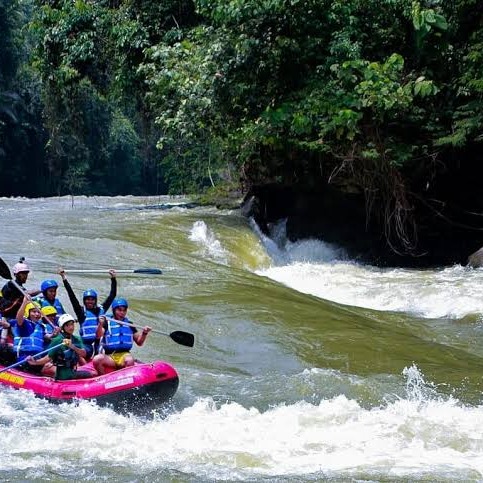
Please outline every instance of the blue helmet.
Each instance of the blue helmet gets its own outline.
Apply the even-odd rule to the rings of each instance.
[[[98,296],[97,292],[93,289],[87,289],[83,294],[83,299],[87,298],[88,297],[92,297],[97,299],[98,297]]]
[[[128,308],[128,303],[126,299],[122,298],[116,298],[112,303],[112,310],[116,309],[118,307],[123,307],[121,306]]]
[[[48,289],[51,288],[58,288],[58,284],[55,280],[51,279],[47,279],[49,280],[44,280],[41,285],[41,291],[44,292]]]

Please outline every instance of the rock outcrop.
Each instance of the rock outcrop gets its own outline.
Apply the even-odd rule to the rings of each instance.
[[[411,253],[397,253],[387,242],[385,235],[385,227],[380,225],[375,217],[367,219],[365,201],[361,194],[346,194],[328,185],[321,190],[309,190],[303,187],[270,184],[253,187],[245,197],[241,210],[244,215],[253,218],[264,233],[269,235],[269,225],[281,219],[286,219],[287,238],[292,241],[309,238],[314,238],[339,245],[345,249],[351,258],[364,262],[380,266],[413,267],[446,266],[458,263],[463,265],[467,264],[467,254],[482,244],[483,234],[479,231],[468,229],[462,225],[452,224],[443,216],[438,216],[425,205],[415,208],[415,215],[418,228],[417,245]],[[471,266],[477,264],[483,266],[483,248],[471,256]]]
[[[483,267],[483,247],[473,253],[469,256],[467,261],[467,265],[473,268],[478,268]]]

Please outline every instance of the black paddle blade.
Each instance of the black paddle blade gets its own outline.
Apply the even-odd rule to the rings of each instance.
[[[2,258],[0,258],[0,275],[2,278],[11,280],[12,278],[10,270],[8,266]]]
[[[175,331],[169,334],[169,336],[177,343],[184,346],[193,347],[194,343],[194,336],[193,334],[182,331]]]
[[[157,275],[162,274],[162,271],[160,269],[150,268],[140,268],[142,269],[137,269],[133,270],[133,273],[146,274],[150,274]]]

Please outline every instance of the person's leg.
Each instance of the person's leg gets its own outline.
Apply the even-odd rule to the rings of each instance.
[[[93,365],[99,375],[102,375],[106,373],[106,369],[108,368],[115,369],[116,365],[113,359],[108,355],[102,354],[97,354],[93,359]]]
[[[43,375],[42,372],[43,366],[37,365],[31,365],[26,362],[25,363],[19,366],[18,369],[31,374],[39,376]]]
[[[134,366],[134,359],[130,353],[129,353],[124,356],[124,367]]]
[[[56,369],[55,365],[51,362],[47,362],[42,368],[41,373],[42,375],[55,378],[56,373]]]

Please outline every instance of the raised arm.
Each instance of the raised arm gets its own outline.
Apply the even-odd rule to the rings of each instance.
[[[17,312],[16,317],[17,324],[20,328],[23,325],[24,321],[24,315],[26,306],[29,302],[29,297],[28,299],[25,295],[20,306]]]
[[[116,273],[114,269],[110,269],[109,272],[111,279],[111,285],[110,292],[108,296],[104,302],[102,304],[102,308],[106,311],[107,311],[115,298],[117,294],[117,284]]]
[[[79,323],[83,323],[85,319],[85,315],[84,311],[75,294],[69,282],[68,281],[64,270],[60,268],[59,273],[62,278],[63,284],[66,290],[73,309]]]

